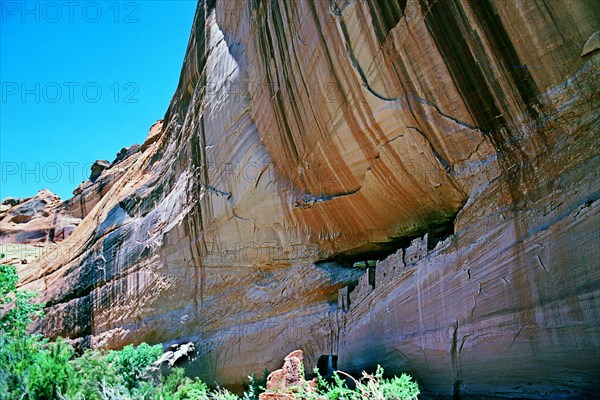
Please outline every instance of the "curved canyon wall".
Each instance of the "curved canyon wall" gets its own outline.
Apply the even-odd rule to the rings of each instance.
[[[43,291],[47,315],[36,328],[50,336],[69,336],[85,346],[115,348],[131,343],[195,341],[198,355],[188,369],[209,382],[236,384],[250,373],[278,367],[279,360],[295,348],[303,348],[309,369],[321,355],[337,354],[339,368],[355,372],[381,363],[389,372],[407,371],[417,377],[425,391],[447,395],[479,394],[532,397],[577,397],[595,392],[600,378],[600,284],[598,219],[599,54],[598,27],[600,9],[598,1],[462,2],[426,0],[356,1],[259,0],[239,1],[199,1],[178,87],[164,119],[153,126],[145,143],[117,169],[98,170],[97,182],[111,182],[98,189],[85,182],[66,206],[83,220],[52,257],[42,257],[23,273],[26,287]],[[356,260],[369,268],[351,268]]]

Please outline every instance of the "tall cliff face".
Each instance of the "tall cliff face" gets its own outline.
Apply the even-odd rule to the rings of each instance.
[[[310,368],[322,354],[337,354],[339,367],[357,371],[379,363],[391,371],[407,370],[417,376],[426,390],[443,394],[479,393],[526,396],[574,396],[594,391],[600,368],[598,205],[599,52],[593,34],[600,16],[598,2],[528,2],[362,1],[255,0],[241,2],[199,1],[178,88],[163,121],[154,125],[145,143],[85,216],[58,257],[43,259],[25,275],[27,287],[42,290],[49,309],[37,328],[50,335],[69,336],[95,347],[118,347],[131,342],[196,341],[199,356],[189,369],[207,380],[232,385],[251,372],[276,367],[279,359],[293,349],[302,348]],[[383,259],[372,272],[347,267],[355,260]],[[428,240],[404,250],[411,239],[427,233]]]

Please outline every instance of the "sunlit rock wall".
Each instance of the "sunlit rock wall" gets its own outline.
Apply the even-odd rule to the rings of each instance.
[[[600,368],[598,234],[598,44],[592,37],[600,16],[599,2],[591,1],[488,2],[251,0],[199,2],[178,88],[163,121],[153,126],[148,138],[105,194],[90,208],[57,259],[40,261],[26,277],[26,286],[42,290],[49,309],[37,328],[50,335],[70,336],[86,346],[115,348],[128,343],[195,341],[199,354],[190,370],[210,382],[238,384],[248,373],[277,368],[280,359],[294,349],[303,348],[309,369],[322,354],[339,354],[338,366],[354,371],[380,364],[391,371],[410,370],[429,392],[452,395],[481,393],[520,396],[577,396],[594,391]],[[379,258],[392,253],[362,286],[359,277],[365,271],[346,267],[354,260]],[[428,232],[428,250],[399,251]],[[345,291],[350,303],[338,307],[339,289],[358,283],[359,292]]]

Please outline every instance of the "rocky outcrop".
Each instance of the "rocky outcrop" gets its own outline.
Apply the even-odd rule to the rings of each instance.
[[[106,160],[96,160],[91,167],[91,172],[90,179],[88,179],[92,182],[95,182],[102,173],[102,172],[110,167],[110,163]]]
[[[283,367],[270,373],[266,382],[266,392],[259,394],[259,400],[285,400],[298,397],[297,392],[305,393],[311,391],[316,392],[316,388],[317,382],[316,378],[307,382],[304,375],[305,371],[303,362],[304,358],[302,350],[296,350],[288,354],[284,359],[284,363]]]
[[[122,148],[117,154],[115,159],[113,160],[112,164],[114,167],[114,165],[119,163],[124,160],[140,151],[140,146],[136,144],[133,145],[126,148]]]
[[[111,163],[105,160],[98,160],[92,165],[90,178],[79,185],[73,192],[73,197],[67,200],[64,206],[69,213],[80,218],[84,218],[98,203],[102,197],[108,193],[110,189],[118,180],[122,178],[125,172],[135,161],[139,154],[140,146],[136,144],[129,147],[121,149],[117,154],[115,160]],[[158,121],[153,127],[149,136],[162,127],[161,122],[163,121]]]
[[[171,345],[169,349],[163,353],[163,354],[158,360],[153,363],[152,368],[154,370],[161,370],[161,372],[167,373],[168,369],[172,368],[178,361],[180,362],[183,360],[190,358],[195,348],[194,344],[191,342],[183,344],[175,344]]]
[[[22,199],[6,198],[0,206],[0,243],[25,244],[56,242],[66,239],[74,230],[81,220],[66,213],[62,206],[62,199],[48,190],[41,190],[34,197]]]
[[[592,40],[600,12],[597,2],[457,2],[412,0],[392,2],[360,1],[252,1],[240,3],[216,0],[199,3],[178,87],[163,121],[156,123],[140,150],[102,172],[95,182],[86,184],[69,204],[83,220],[57,260],[40,262],[25,277],[26,287],[42,290],[48,307],[38,329],[51,336],[70,336],[89,346],[113,348],[134,342],[195,342],[197,357],[187,368],[210,383],[237,384],[250,373],[275,368],[282,354],[303,348],[306,368],[312,369],[321,355],[336,354],[341,370],[362,370],[379,363],[389,372],[407,371],[417,377],[425,391],[449,395],[488,394],[523,397],[577,397],[597,390],[599,350],[598,192],[599,57]],[[366,269],[350,268],[355,261],[365,261]],[[381,260],[374,268],[368,260]]]

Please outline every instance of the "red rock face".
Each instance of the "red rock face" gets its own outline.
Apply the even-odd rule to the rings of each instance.
[[[68,237],[79,223],[80,219],[72,216],[65,212],[61,199],[47,190],[41,190],[34,197],[23,199],[5,199],[0,206],[0,244],[44,244],[52,242],[60,242]]]
[[[595,392],[600,368],[598,214],[599,53],[593,36],[600,13],[598,2],[496,2],[254,1],[238,3],[216,0],[199,4],[177,90],[163,121],[154,125],[144,145],[121,163],[129,163],[120,173],[113,166],[77,192],[85,205],[69,200],[83,220],[55,260],[37,262],[26,276],[26,287],[42,289],[49,308],[38,329],[52,336],[67,335],[92,346],[114,348],[133,342],[194,341],[199,356],[189,368],[207,381],[233,385],[252,372],[277,368],[281,355],[303,348],[307,370],[324,354],[337,354],[340,369],[357,371],[380,364],[390,372],[410,371],[427,391],[446,395],[579,396]],[[356,260],[366,268],[350,268]]]
[[[267,379],[265,392],[260,394],[259,400],[283,400],[300,397],[297,392],[305,393],[311,391],[316,391],[316,378],[310,381],[306,381],[304,375],[303,352],[300,350],[296,350],[288,354],[284,359],[284,364],[282,368],[270,373]]]

